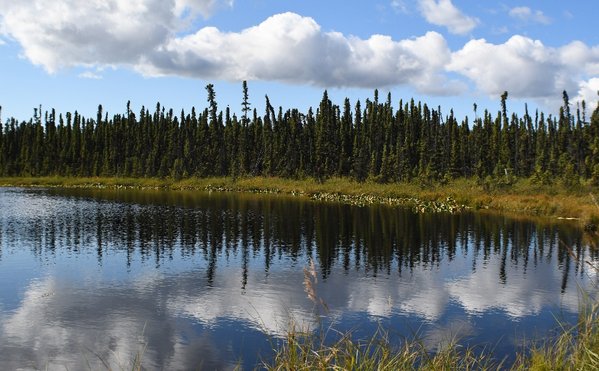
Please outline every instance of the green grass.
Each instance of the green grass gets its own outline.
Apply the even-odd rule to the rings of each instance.
[[[330,345],[326,345],[319,336],[291,329],[288,334],[283,345],[276,349],[273,360],[262,365],[264,369],[273,371],[286,370],[410,370],[418,369],[425,370],[466,370],[497,369],[501,367],[501,362],[496,362],[487,352],[479,355],[474,352],[472,348],[462,349],[456,344],[451,344],[434,354],[429,353],[423,343],[418,341],[406,341],[402,345],[395,347],[390,344],[386,333],[381,330],[371,338],[365,341],[355,341],[351,339],[351,333],[342,334],[339,340]]]
[[[324,344],[323,337],[291,328],[281,346],[275,348],[275,357],[262,365],[265,369],[274,371],[283,370],[491,370],[508,369],[516,371],[525,370],[599,370],[599,312],[596,302],[585,312],[581,314],[578,324],[570,328],[563,328],[561,335],[548,340],[516,355],[516,362],[508,368],[501,359],[495,359],[491,349],[483,349],[478,351],[474,348],[460,347],[457,342],[452,343],[435,353],[431,353],[421,341],[405,341],[401,346],[391,346],[386,333],[380,331],[371,338],[364,341],[351,340],[351,333],[340,335],[339,339],[332,344]]]
[[[322,183],[310,178],[301,180],[270,177],[224,178],[190,178],[181,180],[150,178],[87,177],[16,177],[14,178],[0,178],[0,185],[9,186],[39,186],[62,187],[155,188],[175,190],[202,190],[252,192],[256,193],[275,192],[290,194],[318,199],[347,202],[360,204],[393,201],[387,203],[398,204],[402,201],[409,201],[446,203],[448,197],[457,205],[463,205],[471,209],[508,213],[514,216],[526,216],[557,217],[580,220],[584,224],[592,223],[596,225],[599,221],[599,212],[593,199],[589,197],[589,193],[598,193],[599,189],[584,184],[569,188],[559,183],[548,185],[536,184],[528,179],[517,179],[512,185],[491,187],[480,184],[474,179],[456,179],[447,184],[423,185],[418,182],[385,184],[370,182],[359,183],[347,178],[331,178]]]

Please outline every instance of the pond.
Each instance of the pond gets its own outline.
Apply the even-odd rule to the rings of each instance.
[[[332,203],[320,203],[290,196],[180,191],[0,188],[0,363],[4,369],[127,369],[138,354],[146,369],[232,369],[239,365],[248,370],[269,359],[291,325],[321,331],[352,331],[354,338],[367,338],[382,327],[394,342],[416,337],[434,351],[456,338],[463,344],[493,350],[496,357],[512,363],[514,352],[553,333],[559,322],[576,322],[581,290],[596,291],[597,275],[583,261],[599,262],[597,254],[588,248],[583,234],[575,225],[523,220],[471,212],[456,214],[418,214],[406,209],[378,206],[361,207]],[[317,274],[316,295],[325,305],[315,304],[305,295],[304,272],[312,260]]]

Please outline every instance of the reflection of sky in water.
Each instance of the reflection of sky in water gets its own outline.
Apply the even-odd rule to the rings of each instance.
[[[477,344],[488,344],[500,354],[519,346],[522,338],[540,337],[556,326],[556,319],[574,320],[578,304],[578,283],[584,286],[597,279],[557,247],[558,236],[590,259],[576,232],[564,227],[511,222],[500,217],[416,215],[387,208],[355,208],[339,205],[321,205],[273,196],[264,198],[229,195],[195,195],[180,193],[169,196],[159,192],[71,192],[0,189],[0,359],[5,367],[78,369],[107,362],[112,368],[125,368],[142,348],[144,365],[150,368],[179,369],[231,369],[238,363],[250,368],[269,354],[270,343],[283,335],[290,322],[315,328],[318,323],[302,284],[309,256],[316,260],[320,275],[316,289],[331,311],[322,326],[332,321],[336,329],[354,330],[357,336],[369,336],[380,324],[398,338],[416,333],[433,350],[456,336]]]

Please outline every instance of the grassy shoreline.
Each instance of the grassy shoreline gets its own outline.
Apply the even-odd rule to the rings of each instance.
[[[370,338],[359,340],[353,340],[351,332],[341,333],[328,329],[315,334],[291,324],[286,337],[281,343],[273,346],[274,356],[272,360],[263,361],[262,368],[271,371],[310,370],[501,370],[521,371],[528,370],[599,370],[599,300],[582,291],[579,303],[580,311],[577,323],[572,325],[558,322],[557,333],[535,341],[512,354],[513,362],[508,357],[501,359],[495,357],[492,347],[482,346],[463,346],[459,344],[460,338],[453,338],[433,352],[427,347],[422,339],[404,339],[399,345],[392,345],[386,331],[381,328]],[[310,268],[304,270],[305,277],[304,284],[306,293],[317,307],[323,303],[317,296],[315,287],[317,274],[311,261]],[[326,342],[327,334],[331,331],[337,335],[337,340]],[[599,267],[590,263],[592,271],[599,272]]]
[[[415,207],[418,211],[459,211],[464,209],[485,210],[523,216],[531,216],[579,220],[584,225],[599,224],[599,210],[592,195],[598,189],[584,185],[568,188],[561,185],[538,185],[527,179],[519,179],[510,186],[489,188],[479,184],[473,179],[458,179],[443,185],[423,185],[416,183],[403,183],[381,184],[373,182],[360,183],[344,178],[331,178],[322,183],[310,178],[301,180],[265,177],[231,178],[189,178],[181,180],[150,178],[89,177],[1,177],[0,186],[101,188],[126,188],[149,189],[229,191],[259,193],[281,193],[307,197],[317,200],[335,201],[360,205],[382,203]]]
[[[496,370],[522,371],[527,370],[599,370],[599,304],[595,302],[582,312],[576,325],[567,328],[561,327],[560,333],[556,336],[534,342],[531,346],[515,352],[515,361],[509,365],[505,359],[499,359],[494,356],[492,348],[468,347],[459,346],[458,338],[432,354],[420,340],[406,340],[398,346],[391,345],[385,332],[381,330],[370,338],[356,341],[351,339],[351,333],[340,334],[339,339],[331,344],[325,343],[322,335],[314,334],[292,328],[282,343],[273,349],[275,354],[272,360],[264,362],[260,367],[270,371],[305,370]]]

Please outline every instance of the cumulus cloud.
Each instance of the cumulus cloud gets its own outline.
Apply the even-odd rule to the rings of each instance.
[[[563,65],[571,67],[573,69],[578,69],[580,73],[585,73],[591,75],[599,75],[599,45],[597,46],[590,47],[579,41],[574,41],[558,49],[559,60]]]
[[[231,80],[272,80],[294,83],[306,83],[319,86],[340,86],[375,87],[409,84],[424,92],[430,92],[440,89],[455,89],[441,73],[444,66],[450,59],[450,51],[443,36],[435,32],[429,32],[419,38],[395,41],[388,36],[374,35],[367,40],[334,32],[323,32],[318,24],[311,18],[291,13],[285,13],[272,16],[257,26],[246,29],[238,33],[226,33],[212,27],[204,28],[193,34],[180,38],[173,39],[153,53],[145,56],[137,68],[146,75],[177,75],[182,74],[193,77],[220,78]]]
[[[419,5],[420,11],[423,16],[429,23],[440,26],[446,27],[451,33],[456,34],[463,35],[467,34],[475,28],[480,21],[476,18],[470,17],[454,6],[451,0],[420,0]]]
[[[522,6],[520,7],[515,7],[511,9],[508,13],[510,17],[518,19],[524,21],[530,21],[543,24],[551,24],[551,19],[545,15],[542,11],[538,10],[533,10],[528,7]]]
[[[599,103],[599,78],[595,77],[588,80],[588,81],[581,81],[579,85],[578,96],[574,98],[576,102],[580,102],[585,101],[587,105],[587,109],[591,112],[595,109]]]
[[[148,76],[168,75],[233,81],[246,80],[274,81],[328,87],[380,88],[405,85],[425,94],[454,95],[464,92],[469,81],[480,91],[494,97],[507,89],[513,97],[545,99],[550,96],[559,96],[562,90],[567,90],[572,94],[588,97],[599,71],[599,47],[576,42],[560,47],[546,47],[540,41],[517,35],[502,44],[494,44],[482,39],[468,41],[460,50],[452,52],[443,36],[435,31],[416,37],[397,41],[386,35],[374,35],[364,38],[323,30],[314,19],[293,13],[276,14],[256,25],[237,32],[227,32],[214,27],[190,28],[197,17],[208,17],[220,9],[233,7],[233,0],[97,0],[82,2],[75,0],[33,0],[25,3],[8,0],[0,0],[0,35],[21,45],[23,57],[51,73],[64,68],[85,67],[85,71],[96,71],[109,66],[130,68]],[[453,33],[466,34],[476,27],[478,20],[464,14],[449,0],[419,0],[419,9],[428,22],[446,27]],[[538,17],[537,11],[513,8],[514,17]],[[404,0],[390,2],[399,10],[406,6]],[[79,77],[94,78],[98,74],[84,73]]]
[[[558,95],[560,91],[579,92],[580,82],[586,76],[598,73],[599,47],[589,47],[581,42],[574,42],[559,48],[547,47],[540,41],[517,35],[502,44],[492,44],[483,39],[471,40],[460,50],[452,54],[452,62],[447,66],[449,70],[457,72],[471,79],[479,90],[491,96],[497,96],[507,90],[511,96],[519,98],[546,98]]]
[[[459,84],[445,80],[442,67],[450,60],[450,51],[443,36],[432,31],[418,38],[396,41],[389,36],[377,35],[364,39],[335,32],[323,32],[314,19],[291,13],[278,14],[253,27],[237,32],[225,32],[213,27],[202,28],[195,32],[181,35],[180,23],[197,14],[207,16],[219,6],[232,6],[231,0],[139,0],[134,2],[119,0],[80,2],[73,0],[38,0],[25,4],[14,5],[12,1],[0,0],[3,27],[10,36],[21,44],[24,56],[34,64],[42,66],[49,72],[75,66],[93,67],[115,65],[131,67],[149,76],[172,75],[232,80],[257,79],[328,86],[377,87],[411,84],[424,93],[456,93],[463,87]]]
[[[164,44],[180,27],[185,17],[192,17],[198,14],[207,17],[221,4],[223,0],[96,0],[83,2],[76,0],[35,0],[27,2],[18,2],[10,0],[0,0],[0,28],[3,32],[19,42],[23,49],[23,55],[34,64],[42,66],[49,72],[54,72],[61,68],[79,65],[126,64],[136,63],[143,54]]]
[[[10,0],[0,0],[0,12],[5,31],[23,47],[23,53],[32,63],[42,66],[49,72],[56,72],[59,68],[80,65],[111,64],[129,63],[136,60],[143,52],[164,43],[175,24],[172,14],[173,1],[153,0],[126,1],[120,0],[94,1],[60,0],[38,0],[27,2],[17,2]]]

